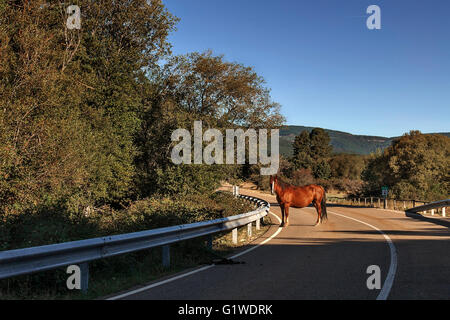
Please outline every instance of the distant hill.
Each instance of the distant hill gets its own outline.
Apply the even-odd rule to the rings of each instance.
[[[331,144],[335,153],[343,153],[360,154],[365,155],[374,152],[378,149],[384,149],[389,146],[396,137],[391,138],[374,136],[354,135],[349,133],[325,129],[324,129],[329,135],[331,139]],[[310,132],[315,127],[295,126],[285,126],[280,129],[280,153],[284,156],[288,157],[292,155],[293,151],[292,146],[295,136],[299,135],[302,131],[306,130]],[[444,133],[437,133],[450,137],[450,132]]]

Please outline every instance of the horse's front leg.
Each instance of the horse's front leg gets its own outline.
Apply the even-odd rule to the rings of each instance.
[[[285,208],[284,204],[282,204],[280,203],[281,212],[282,216],[282,222],[280,226],[283,227],[284,227],[285,223]]]

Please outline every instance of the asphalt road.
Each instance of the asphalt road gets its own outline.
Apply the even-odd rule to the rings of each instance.
[[[108,298],[143,300],[161,299],[192,300],[237,300],[336,299],[450,299],[450,229],[445,225],[406,217],[404,213],[375,209],[348,207],[328,205],[328,222],[314,228],[316,217],[315,208],[290,209],[290,226],[279,229],[279,221],[275,216],[281,217],[280,209],[276,203],[275,197],[248,190],[242,190],[243,194],[258,196],[271,202],[271,219],[273,224],[265,235],[241,250],[241,254],[233,259],[245,264],[203,266],[123,292]],[[381,288],[369,290],[367,280],[372,275],[367,273],[367,267],[377,265],[381,271]]]

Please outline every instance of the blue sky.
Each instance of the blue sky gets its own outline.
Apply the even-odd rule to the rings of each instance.
[[[181,19],[177,26],[177,31],[170,35],[174,55],[196,51],[201,52],[211,48],[216,55],[223,54],[226,60],[238,62],[251,67],[266,80],[274,101],[280,103],[288,124],[320,127],[358,134],[385,136],[398,136],[413,129],[425,132],[450,132],[450,1],[446,0],[307,0],[163,0],[169,11]],[[366,27],[367,7],[374,4],[381,8],[381,30],[370,30]]]

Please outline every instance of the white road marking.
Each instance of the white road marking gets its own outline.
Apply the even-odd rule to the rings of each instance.
[[[179,279],[184,278],[189,276],[209,269],[216,265],[210,265],[192,271],[187,273],[182,274],[156,283],[119,295],[105,299],[108,300],[118,300],[128,296],[136,294],[153,288],[168,283],[172,282]],[[246,250],[229,258],[232,259],[241,256],[265,244],[271,240],[279,234],[284,227],[279,227],[277,231],[272,235],[268,238],[259,244]],[[278,216],[271,212],[268,212],[278,219],[279,223],[281,223],[281,219]]]
[[[283,227],[279,227],[277,231],[271,236],[257,245],[246,250],[231,257],[229,258],[232,259],[233,259],[243,255],[265,244],[270,241],[275,237],[282,231]],[[271,212],[269,213],[271,214],[277,218],[280,224],[281,224],[282,221],[281,220],[278,216]]]
[[[116,300],[121,299],[128,296],[145,291],[158,286],[177,280],[205,270],[212,268],[215,265],[209,265],[211,266],[206,266],[199,269],[194,270],[190,272],[176,276],[172,278],[161,281],[141,288],[131,291],[125,293],[117,296],[111,297],[105,300]]]
[[[396,249],[392,241],[387,234],[378,228],[370,224],[363,221],[334,212],[328,211],[330,213],[361,223],[370,227],[374,229],[380,233],[384,237],[388,244],[390,249],[390,264],[387,276],[382,288],[378,296],[377,295],[377,300],[387,300],[388,297],[393,284],[396,272],[398,262],[397,256]]]

